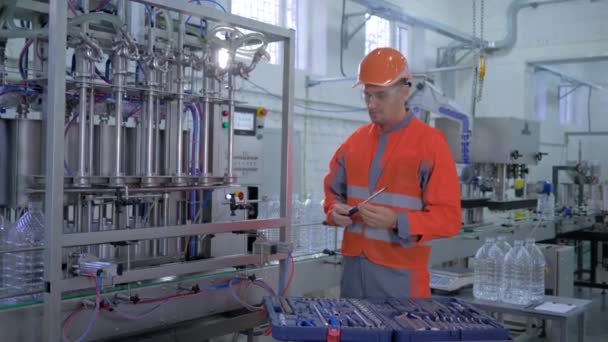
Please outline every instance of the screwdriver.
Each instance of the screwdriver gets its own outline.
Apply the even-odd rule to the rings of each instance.
[[[350,209],[348,214],[349,216],[353,216],[355,214],[359,211],[359,206],[363,205],[367,203],[379,195],[386,190],[386,187],[383,188],[377,191],[367,198],[367,199],[360,203]]]

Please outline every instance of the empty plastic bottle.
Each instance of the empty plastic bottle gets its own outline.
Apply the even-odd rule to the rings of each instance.
[[[522,240],[516,240],[512,249],[507,254],[504,259],[504,263],[503,282],[505,286],[504,292],[502,294],[502,301],[507,303],[524,305],[530,303],[530,289],[529,285],[530,281],[530,275],[532,267],[532,261],[530,255],[524,246]]]
[[[490,248],[495,242],[495,238],[486,238],[485,242],[477,251],[474,260],[474,274],[473,293],[475,298],[480,299],[487,299],[487,288],[488,266],[488,252]]]
[[[7,290],[14,295],[18,296],[15,301],[38,299],[41,298],[41,294],[32,295],[33,292],[42,291],[43,287],[43,279],[44,263],[42,250],[8,253],[4,257],[4,273]],[[38,202],[31,202],[28,207],[28,210],[10,230],[8,235],[6,248],[11,250],[38,247],[42,247],[44,240],[44,215],[42,211],[42,203]],[[18,295],[28,293],[27,297]]]
[[[501,260],[500,269],[500,278],[499,295],[499,299],[502,298],[502,294],[504,293],[505,289],[505,282],[503,281],[502,280],[504,276],[504,258],[511,249],[511,245],[507,242],[506,236],[502,235],[501,235],[497,237],[497,241],[496,245],[502,250],[503,254],[503,260]]]
[[[8,234],[7,230],[8,228],[6,222],[6,221],[2,215],[0,215],[0,250],[4,250],[5,248],[6,238]],[[4,294],[6,290],[5,291],[4,271],[3,273],[4,266],[3,268],[5,258],[4,254],[0,254],[0,294]]]
[[[545,271],[546,261],[544,255],[535,243],[534,238],[528,238],[525,242],[525,247],[530,255],[532,262],[532,267],[530,281],[530,298],[531,302],[539,302],[543,300],[545,293]]]
[[[487,274],[485,286],[486,290],[486,300],[497,301],[500,299],[503,269],[503,266],[505,254],[497,243],[492,243],[489,248],[487,255]]]
[[[552,191],[552,187],[551,183],[547,182],[539,182],[537,185],[537,191],[538,195],[537,202],[537,213],[539,218],[546,221],[549,220],[553,220],[554,216],[555,204],[555,198]]]
[[[505,235],[501,235],[497,237],[497,243],[496,241],[497,246],[501,249],[504,255],[505,255],[509,252],[512,247],[507,241],[507,237]]]

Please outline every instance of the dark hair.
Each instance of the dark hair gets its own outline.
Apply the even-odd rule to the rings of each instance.
[[[410,88],[412,85],[412,84],[409,80],[404,78],[404,79],[401,80],[401,84],[404,85],[408,85]]]

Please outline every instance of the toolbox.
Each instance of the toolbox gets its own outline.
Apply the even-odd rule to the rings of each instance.
[[[376,300],[314,298],[299,297],[267,297],[264,302],[272,329],[272,335],[275,340],[296,341],[350,341],[354,342],[371,341],[383,342],[464,341],[502,341],[509,340],[508,330],[496,321],[467,304],[454,298],[446,297],[433,297],[425,299],[398,299]]]

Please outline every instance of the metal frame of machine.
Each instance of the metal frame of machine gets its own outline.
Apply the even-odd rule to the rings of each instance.
[[[253,231],[273,227],[280,227],[280,242],[288,244],[290,239],[292,163],[291,138],[293,121],[295,31],[224,13],[216,9],[182,1],[156,0],[134,0],[129,2],[154,7],[155,15],[164,16],[165,28],[145,28],[144,41],[136,42],[127,30],[126,0],[120,2],[119,16],[85,11],[80,15],[69,18],[67,1],[52,1],[47,4],[18,1],[19,10],[48,14],[48,51],[47,76],[42,71],[34,82],[46,83],[43,126],[46,130],[44,176],[31,175],[28,196],[44,195],[45,211],[45,246],[44,340],[56,340],[60,336],[65,307],[79,307],[81,300],[62,301],[62,295],[91,288],[89,278],[67,275],[61,264],[66,262],[66,250],[86,246],[123,243],[130,241],[148,241],[240,231]],[[180,216],[180,211],[187,210],[186,200],[174,194],[237,186],[238,180],[233,173],[234,129],[235,77],[247,77],[265,54],[265,45],[270,42],[283,42],[280,190],[280,214],[278,218],[227,222],[208,222],[192,223]],[[94,98],[93,89],[99,86],[118,99],[136,92],[142,95],[141,150],[134,175],[126,174],[127,166],[122,158],[126,128],[118,123],[110,127],[116,132],[111,166],[94,173],[92,136],[96,125],[93,120],[81,120],[78,124],[78,167],[73,177],[64,177],[64,158],[69,152],[64,146],[64,124],[66,109],[66,88],[79,91],[79,113],[92,113],[94,101],[83,99]],[[166,277],[209,272],[230,267],[261,264],[260,256],[246,253],[185,262],[169,258],[164,262],[131,268],[127,251],[127,266],[122,273],[110,275],[112,284],[130,284]],[[155,223],[144,229],[118,229],[128,227],[130,223],[118,222],[120,215],[112,216],[114,230],[83,228],[78,225],[92,218],[86,216],[86,207],[91,208],[94,197],[102,196],[127,203],[130,199],[147,198],[153,194],[162,195],[153,200],[162,210],[154,209]],[[205,107],[202,149],[201,174],[189,174],[184,168],[184,133],[182,114],[186,100],[195,96]],[[212,144],[223,143],[223,135],[211,133],[209,119],[217,106],[227,106],[230,115],[227,145],[228,157],[226,174],[216,167],[212,170]],[[103,53],[112,57],[113,74],[111,86],[97,85],[92,70]],[[210,36],[205,45],[186,33],[188,29],[184,23],[187,16],[204,20]],[[201,73],[204,93],[187,95],[184,91],[186,67]],[[143,89],[127,84],[129,60],[137,60],[146,78]],[[77,198],[73,203],[76,233],[62,232],[66,213],[63,199]],[[73,45],[77,55],[73,85],[66,77],[66,50]],[[238,61],[237,49],[262,42],[262,47],[249,56],[252,60],[250,66]],[[284,250],[261,261],[279,261],[280,279],[287,273],[287,255]],[[220,49],[227,49],[231,62],[227,68],[221,69],[214,58]],[[124,118],[122,101],[116,101],[114,108],[106,114],[120,123]],[[228,97],[223,97],[214,92],[218,80],[228,77]],[[82,262],[80,267],[99,267],[98,272],[116,270],[115,265]],[[39,28],[31,36],[44,42],[46,34]],[[82,7],[92,9],[98,2],[91,0],[82,0]],[[158,153],[167,154],[163,171],[159,165]],[[161,127],[161,108],[167,108],[165,126]],[[160,148],[160,132],[164,127],[165,149]],[[239,29],[252,31],[247,42]],[[166,44],[155,46],[158,38]],[[95,25],[101,21],[112,26]],[[184,314],[183,319],[196,318]]]

